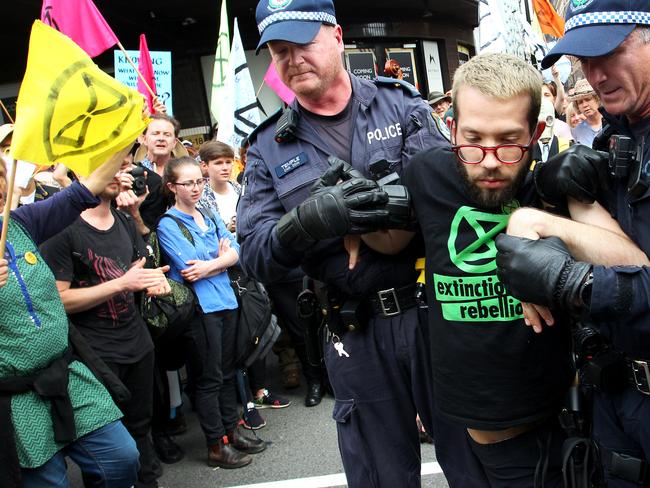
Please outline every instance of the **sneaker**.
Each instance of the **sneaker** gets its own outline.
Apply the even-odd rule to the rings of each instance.
[[[264,389],[264,393],[262,397],[254,399],[254,404],[257,409],[265,409],[269,408],[274,409],[279,409],[287,407],[291,405],[291,401],[285,398],[276,395],[269,392],[268,390]]]
[[[243,412],[243,418],[238,423],[244,428],[250,430],[257,430],[262,428],[266,426],[266,422],[260,414],[257,409],[253,407],[254,408],[248,408]]]

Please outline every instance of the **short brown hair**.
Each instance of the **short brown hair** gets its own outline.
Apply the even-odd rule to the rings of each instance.
[[[209,161],[220,158],[227,158],[234,159],[234,151],[232,147],[220,141],[207,141],[200,146],[199,153],[201,161],[207,164]]]
[[[181,128],[180,123],[177,119],[166,114],[160,113],[156,113],[150,116],[151,120],[163,120],[169,122],[173,126],[174,132],[174,136],[177,138]],[[146,135],[147,127],[144,132]]]
[[[195,166],[199,167],[199,163],[194,159],[188,156],[183,156],[179,158],[172,159],[165,165],[162,180],[162,191],[164,196],[170,199],[174,199],[174,194],[169,189],[167,183],[177,183],[177,173],[179,168],[183,166]]]
[[[490,53],[476,56],[459,67],[454,75],[452,90],[454,94],[453,101],[454,119],[459,119],[459,111],[458,96],[461,87],[466,86],[475,88],[485,95],[501,100],[506,100],[519,95],[529,95],[531,103],[528,112],[529,126],[532,134],[537,126],[541,102],[541,88],[543,80],[541,74],[533,67],[524,61],[512,55],[503,53]]]

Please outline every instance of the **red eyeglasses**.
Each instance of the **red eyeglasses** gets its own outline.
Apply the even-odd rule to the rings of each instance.
[[[530,142],[526,145],[511,143],[492,146],[484,146],[477,144],[467,144],[453,145],[452,150],[461,161],[466,164],[479,164],[484,160],[488,152],[493,152],[497,160],[504,164],[515,164],[521,161],[525,155],[530,149],[533,137]]]

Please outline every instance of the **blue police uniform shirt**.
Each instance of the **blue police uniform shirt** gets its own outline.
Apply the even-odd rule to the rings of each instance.
[[[608,267],[594,266],[594,279],[590,307],[590,316],[605,334],[609,336],[615,346],[633,358],[640,359],[650,359],[650,271],[649,267],[621,266]],[[622,230],[650,257],[650,188],[638,198],[632,200],[627,189],[628,182],[627,178],[620,180],[611,180],[611,191],[607,192],[603,203],[620,225]],[[650,184],[650,117],[630,126],[624,117],[614,117],[603,111],[604,118],[616,128],[618,133],[631,137],[638,142],[645,140],[644,154],[642,160],[642,173],[645,180]]]
[[[380,288],[386,277],[385,273],[406,274],[401,268],[408,267],[408,277],[396,276],[397,281],[411,282],[413,264],[397,257],[380,255],[363,246],[360,264],[351,271],[347,270],[347,254],[343,248],[341,238],[319,242],[306,256],[298,255],[285,248],[279,243],[274,227],[280,217],[309,197],[311,185],[329,168],[327,159],[333,152],[310,123],[300,117],[294,140],[278,144],[274,139],[276,123],[268,124],[259,130],[254,138],[248,153],[242,194],[238,209],[238,234],[241,245],[240,259],[245,270],[262,282],[270,283],[300,265],[311,275],[340,288],[349,294],[360,294]],[[350,164],[366,176],[370,175],[369,164],[383,159],[387,160],[394,171],[400,172],[414,154],[426,148],[450,145],[435,128],[430,108],[413,89],[390,80],[365,81],[350,74],[352,89],[352,131],[350,139]],[[291,107],[298,111],[297,99]]]
[[[158,224],[157,233],[161,249],[170,265],[169,278],[181,283],[185,281],[179,271],[190,267],[185,263],[189,260],[201,260],[208,261],[218,257],[219,239],[224,237],[230,240],[232,248],[239,252],[239,246],[220,218],[215,218],[216,222],[209,218],[204,219],[208,230],[201,229],[192,216],[184,213],[173,207],[166,212],[177,218],[189,229],[194,241],[194,245],[184,236],[178,224],[172,218],[162,218]],[[237,302],[226,271],[219,274],[199,280],[191,284],[197,296],[200,305],[204,313],[237,309]]]

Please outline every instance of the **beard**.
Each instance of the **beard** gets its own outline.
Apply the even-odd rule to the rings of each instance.
[[[108,187],[107,187],[100,193],[99,198],[103,200],[110,201],[114,199],[118,196],[120,192],[120,188],[119,183],[116,188]]]
[[[513,200],[519,189],[521,184],[529,170],[530,161],[527,158],[521,161],[521,166],[510,182],[506,187],[497,189],[484,189],[477,186],[467,172],[466,165],[460,161],[456,161],[457,167],[462,179],[464,187],[470,198],[480,205],[481,207],[492,208],[498,207]],[[497,170],[493,171],[485,171],[473,177],[475,180],[492,177],[496,178],[504,176]]]

